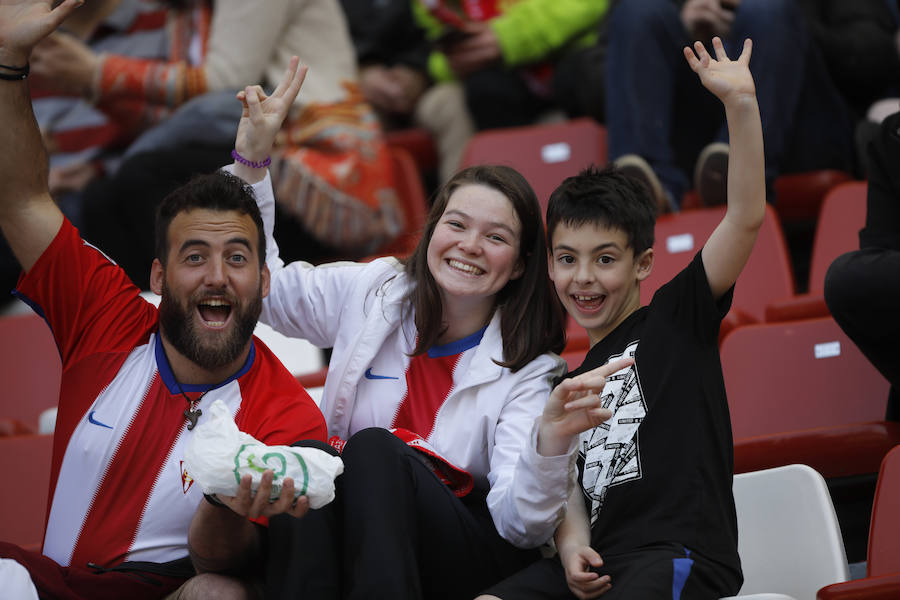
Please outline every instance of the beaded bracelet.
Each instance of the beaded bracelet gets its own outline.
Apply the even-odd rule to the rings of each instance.
[[[26,63],[25,67],[19,67],[0,64],[0,68],[14,72],[14,74],[9,74],[0,72],[0,80],[15,81],[23,80],[27,78],[30,72],[30,63]]]
[[[263,161],[252,161],[247,159],[243,157],[238,153],[236,149],[232,149],[231,154],[232,158],[238,162],[256,169],[267,167],[271,162],[271,157],[267,156]]]

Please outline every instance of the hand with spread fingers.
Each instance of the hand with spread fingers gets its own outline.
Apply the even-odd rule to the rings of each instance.
[[[52,0],[5,0],[0,3],[0,64],[10,66],[21,66],[28,62],[32,49],[58,27],[61,22],[78,6],[82,4],[84,0],[65,0],[54,8]]]
[[[715,53],[715,58],[711,57],[702,43],[698,41],[694,43],[694,48],[685,47],[683,52],[690,67],[699,77],[703,85],[727,106],[732,101],[751,98],[755,101],[756,94],[754,81],[749,68],[750,57],[752,50],[752,43],[749,38],[745,40],[740,56],[734,60],[729,59],[720,38],[715,36],[711,42]]]
[[[571,442],[572,437],[599,425],[613,415],[609,409],[602,407],[601,394],[609,376],[634,364],[634,358],[624,358],[609,363],[575,377],[563,380],[552,392],[542,414],[538,438],[538,452],[545,456],[556,456],[566,452]]]

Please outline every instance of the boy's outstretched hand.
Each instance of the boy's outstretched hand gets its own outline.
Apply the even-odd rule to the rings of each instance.
[[[702,43],[698,41],[694,43],[694,50],[686,46],[683,51],[685,58],[693,71],[698,74],[703,85],[726,105],[733,101],[748,97],[755,98],[755,85],[749,69],[749,63],[752,50],[752,43],[750,39],[746,39],[740,56],[735,60],[729,60],[720,37],[714,37],[712,43],[716,57],[712,58]]]
[[[552,392],[540,420],[537,445],[538,453],[544,456],[560,456],[568,450],[572,437],[599,425],[612,416],[611,410],[601,407],[601,393],[609,376],[634,364],[634,358],[625,358],[611,362],[575,377],[563,380]]]

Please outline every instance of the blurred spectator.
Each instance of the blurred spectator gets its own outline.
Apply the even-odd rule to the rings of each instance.
[[[171,41],[166,25],[177,31],[185,26],[178,21],[169,19],[169,9],[162,2],[133,0],[101,0],[84,5],[66,24],[39,44],[33,52],[31,62],[33,107],[50,159],[49,185],[51,193],[58,199],[80,192],[90,180],[115,170],[124,149],[143,129],[165,117],[171,110],[158,102],[138,103],[116,103],[94,96],[93,77],[104,54],[116,54],[151,60],[165,60],[170,52]],[[79,203],[74,198],[61,204],[68,215],[77,225],[80,221]]]
[[[900,161],[900,113],[895,113],[883,121],[876,136],[868,146],[869,172],[866,223],[859,233],[860,249],[840,256],[832,264],[826,274],[825,285],[825,297],[829,310],[841,327],[872,363],[890,382],[891,388],[887,411],[887,419],[900,421],[900,351],[896,342],[900,336],[900,316],[897,309],[900,304],[900,171],[896,168]]]
[[[858,0],[854,2],[843,2],[839,0],[801,0],[800,4],[807,16],[813,36],[821,49],[830,74],[840,91],[853,109],[856,122],[856,154],[858,159],[859,175],[866,176],[867,144],[878,134],[880,122],[888,115],[900,109],[900,11],[897,0]]]
[[[610,157],[639,172],[657,195],[661,208],[679,209],[684,192],[695,186],[704,204],[724,203],[728,156],[727,131],[721,106],[714,105],[676,51],[698,39],[707,44],[714,34],[721,37],[729,54],[737,52],[746,37],[753,38],[754,48],[750,67],[756,82],[766,153],[766,176],[769,201],[773,201],[773,180],[781,173],[830,168],[850,170],[852,161],[852,126],[849,110],[835,87],[801,13],[793,0],[645,0],[616,2],[608,19],[607,87],[607,120]]]
[[[71,61],[94,67],[54,69],[65,61],[46,61],[43,74],[69,93],[87,87],[98,108],[126,122],[147,125],[157,121],[160,114],[170,115],[131,144],[120,168],[108,180],[97,180],[84,190],[84,234],[110,253],[142,288],[147,284],[146,264],[154,243],[146,233],[159,199],[194,173],[207,171],[227,162],[240,112],[240,103],[233,98],[238,87],[251,80],[268,87],[276,83],[293,53],[311,68],[302,93],[285,125],[272,160],[279,209],[278,221],[286,257],[312,260],[335,256],[364,256],[401,231],[403,218],[394,187],[392,162],[373,111],[364,101],[358,86],[355,60],[343,14],[334,0],[219,0],[213,4],[205,0],[173,3],[159,26],[167,32],[166,60],[147,60],[119,54],[100,54],[70,38],[65,47]]]
[[[428,129],[435,141],[439,158],[439,177],[442,182],[448,180],[457,170],[467,141],[474,132],[474,124],[467,110],[463,91],[456,81],[434,84],[428,73],[428,59],[432,46],[425,36],[425,32],[414,19],[410,0],[341,0],[348,21],[360,71],[360,85],[365,98],[376,110],[386,129],[399,129],[416,126]]]
[[[458,3],[458,9],[441,0],[414,0],[415,15],[437,47],[429,57],[429,73],[435,81],[446,81],[456,78],[463,83],[468,106],[478,129],[515,126],[532,123],[545,112],[562,109],[571,117],[589,114],[593,108],[590,98],[596,73],[593,62],[584,58],[597,39],[597,26],[607,9],[607,0],[521,0],[514,2],[502,2],[498,0],[469,0]]]

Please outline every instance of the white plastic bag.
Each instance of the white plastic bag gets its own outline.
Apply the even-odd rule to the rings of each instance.
[[[312,509],[318,509],[334,499],[334,478],[343,472],[342,459],[315,448],[288,446],[267,446],[237,428],[225,404],[216,399],[209,408],[209,418],[196,427],[186,449],[184,460],[186,470],[206,494],[236,495],[241,478],[245,473],[252,476],[252,491],[257,489],[264,471],[270,469],[274,471],[270,500],[276,500],[281,492],[283,480],[288,477],[294,479],[295,497],[307,495]]]

